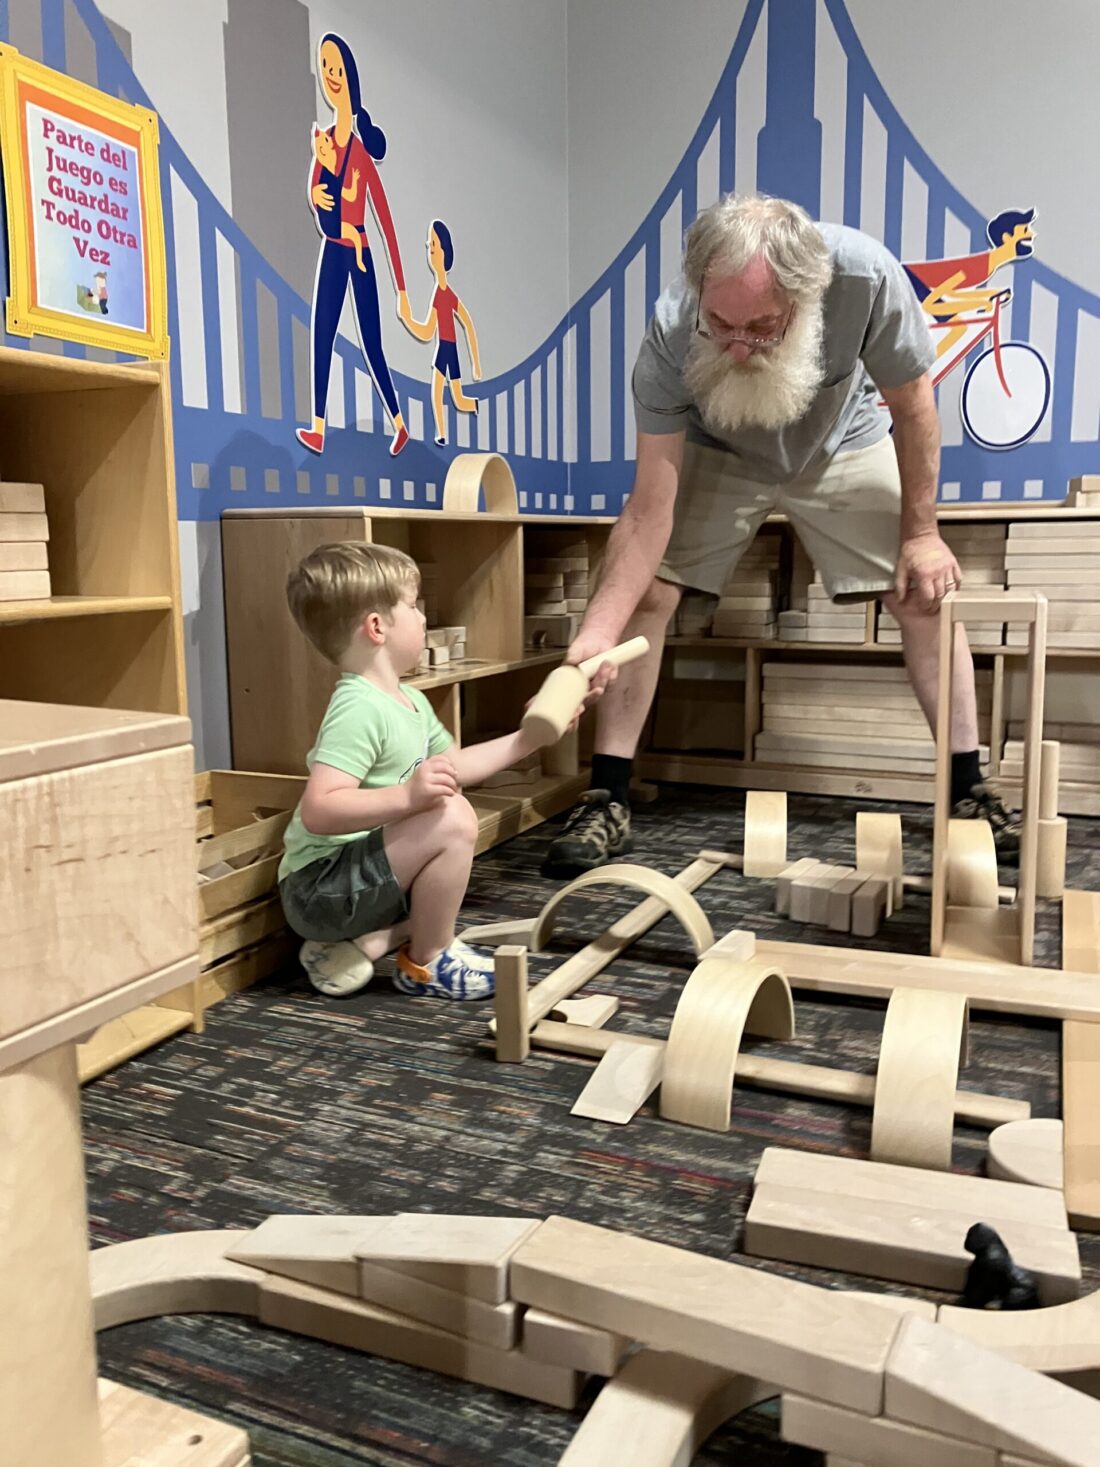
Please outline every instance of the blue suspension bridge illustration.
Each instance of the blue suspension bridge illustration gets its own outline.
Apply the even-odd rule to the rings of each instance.
[[[389,458],[390,428],[356,342],[337,337],[324,454],[314,457],[295,441],[295,429],[310,420],[294,358],[309,341],[310,306],[271,265],[216,198],[162,119],[160,151],[169,283],[169,315],[179,510],[182,519],[215,519],[223,509],[321,504],[438,508],[448,464],[457,451],[498,450],[512,461],[525,512],[617,514],[632,485],[634,444],[629,372],[654,302],[679,269],[683,233],[697,212],[726,192],[757,190],[798,200],[813,216],[836,220],[876,235],[901,259],[935,259],[986,250],[986,221],[935,165],[891,103],[864,52],[843,0],[749,0],[728,60],[680,164],[623,248],[541,344],[511,370],[468,388],[483,401],[476,419],[450,411],[450,446],[434,445],[429,383],[394,372],[394,381],[412,440],[398,458]],[[946,502],[1061,500],[1070,477],[1094,469],[1100,419],[1100,299],[1032,257],[1014,270],[1011,302],[1000,311],[1001,339],[1027,343],[1048,364],[1052,386],[1039,425],[1024,444],[1003,453],[980,447],[965,431],[960,399],[965,364],[945,378],[938,389],[943,430],[941,496]],[[103,91],[156,110],[93,0],[41,0],[42,61],[64,72],[67,33],[82,25],[95,52],[96,83]],[[183,309],[176,281],[198,281]],[[261,311],[277,349],[261,348]],[[6,39],[7,6],[0,0],[0,39]],[[85,348],[66,343],[66,353],[82,357]],[[304,201],[300,228],[311,228]]]

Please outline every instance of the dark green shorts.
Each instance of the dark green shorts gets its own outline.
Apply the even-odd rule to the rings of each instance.
[[[278,886],[288,924],[301,938],[322,942],[348,941],[394,925],[409,915],[408,899],[393,873],[384,846],[382,828],[376,828],[361,839],[345,843],[337,851],[289,874]]]

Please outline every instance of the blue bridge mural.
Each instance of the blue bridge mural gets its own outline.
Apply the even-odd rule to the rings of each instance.
[[[390,431],[357,345],[338,337],[324,455],[316,458],[295,443],[294,429],[308,422],[294,363],[308,347],[309,304],[276,272],[211,192],[162,119],[161,160],[169,277],[198,281],[182,309],[177,289],[170,290],[170,329],[180,518],[213,519],[225,508],[354,503],[436,508],[453,453],[472,448],[505,452],[513,463],[525,511],[617,514],[631,486],[634,430],[629,369],[656,297],[678,270],[683,232],[698,210],[728,191],[756,189],[796,199],[814,215],[865,229],[906,260],[962,255],[987,248],[984,217],[957,191],[918,143],[877,80],[842,0],[750,0],[730,55],[686,153],[647,215],[605,270],[535,351],[509,371],[471,387],[484,402],[477,419],[451,413],[451,446],[434,445],[429,384],[395,373],[398,395],[413,440],[396,460],[388,456]],[[1053,386],[1039,426],[1023,446],[1002,453],[980,448],[965,433],[959,401],[964,370],[955,370],[938,387],[944,439],[941,497],[960,502],[1062,499],[1069,477],[1095,469],[1100,409],[1100,299],[1033,258],[1014,271],[1012,300],[1001,313],[1001,336],[1031,343],[1049,365]],[[43,61],[65,71],[67,33],[82,25],[95,51],[97,84],[108,93],[154,108],[93,0],[41,0]],[[277,349],[261,348],[261,311]],[[0,0],[0,37],[6,38],[6,5]]]

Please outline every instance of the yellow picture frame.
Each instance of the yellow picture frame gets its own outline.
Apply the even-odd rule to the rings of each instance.
[[[27,337],[40,335],[154,359],[166,358],[169,350],[166,254],[159,171],[159,120],[153,111],[121,101],[35,61],[6,44],[0,46],[0,140],[9,246],[9,291],[5,321],[9,334]]]

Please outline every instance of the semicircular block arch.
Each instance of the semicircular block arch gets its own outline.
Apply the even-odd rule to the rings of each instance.
[[[744,1032],[780,1039],[792,1038],[795,1027],[793,1001],[786,977],[779,968],[762,960],[738,962],[722,957],[705,958],[692,973],[679,999],[667,1042],[659,1110],[662,1118],[714,1131],[728,1132],[730,1125],[733,1086],[740,1043]]]
[[[892,896],[892,911],[901,910],[904,898],[904,861],[901,816],[895,812],[859,811],[856,816],[856,870],[860,873],[891,878],[893,883]]]
[[[456,456],[449,467],[444,483],[442,510],[453,513],[479,513],[481,492],[484,491],[486,514],[518,514],[518,501],[515,481],[510,465],[501,455],[492,453],[465,453]]]
[[[950,1170],[959,1068],[966,1063],[968,1039],[968,1001],[964,995],[896,987],[889,1001],[881,1042],[872,1124],[871,1157],[876,1161],[940,1170]]]
[[[557,913],[564,901],[575,892],[595,884],[611,884],[639,890],[662,903],[675,916],[690,938],[697,958],[715,942],[710,922],[695,897],[674,879],[651,868],[629,863],[619,863],[600,867],[584,873],[568,883],[552,896],[539,913],[531,932],[530,951],[540,951],[554,933]]]
[[[950,819],[948,825],[945,879],[947,904],[953,906],[995,910],[999,903],[999,889],[997,855],[991,826],[984,820]]]

